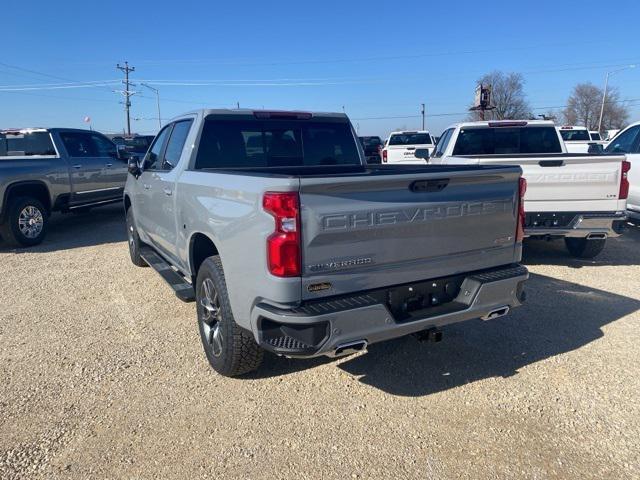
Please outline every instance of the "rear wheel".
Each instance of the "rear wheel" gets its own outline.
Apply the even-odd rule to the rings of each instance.
[[[199,269],[196,281],[196,296],[199,331],[207,359],[214,370],[223,376],[238,376],[255,370],[260,366],[263,356],[263,351],[255,341],[251,333],[239,327],[234,320],[229,301],[223,268],[219,256],[214,256],[206,259]]]
[[[606,239],[597,239],[589,240],[585,238],[565,238],[565,244],[569,252],[573,257],[589,259],[594,258],[601,253],[605,246]]]
[[[141,243],[135,224],[132,208],[129,208],[126,213],[126,222],[128,246],[131,261],[135,266],[144,267],[148,266],[144,259],[140,256]]]
[[[44,239],[47,231],[48,217],[48,212],[42,203],[34,197],[17,197],[9,201],[7,213],[7,222],[0,227],[0,233],[5,241],[10,245],[27,246],[33,246],[41,243]]]

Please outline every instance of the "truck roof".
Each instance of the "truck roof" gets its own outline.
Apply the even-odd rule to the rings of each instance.
[[[565,125],[557,127],[561,130],[586,130],[588,129],[584,126],[578,126]]]
[[[429,134],[429,130],[407,130],[403,131],[394,131],[390,132],[389,136],[393,135],[412,134]]]
[[[497,127],[502,126],[506,127],[513,126],[525,126],[529,127],[548,126],[555,126],[554,122],[550,120],[494,120],[490,121],[479,121],[461,122],[453,124],[449,128],[485,127]]]
[[[336,117],[348,119],[348,116],[342,112],[320,112],[302,111],[255,109],[197,109],[173,118],[171,121],[182,118],[187,115],[191,115],[196,114],[205,117],[209,115],[236,115],[241,116],[254,115],[261,118],[277,117],[296,118],[314,118],[319,117],[336,118]]]

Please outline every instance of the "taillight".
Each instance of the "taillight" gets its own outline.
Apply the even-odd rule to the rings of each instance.
[[[292,277],[301,275],[300,221],[299,197],[297,192],[266,192],[263,197],[263,209],[275,218],[274,232],[267,239],[267,261],[269,270],[273,275],[281,277]]]
[[[382,151],[382,161],[383,163],[387,163],[387,151],[388,150],[384,149]]]
[[[519,182],[519,197],[518,216],[517,220],[516,241],[518,243],[523,241],[524,237],[525,215],[524,202],[524,198],[526,191],[527,187],[527,183],[526,178],[520,177]]]
[[[631,163],[626,160],[622,162],[621,178],[620,182],[619,195],[618,199],[628,199],[629,189],[628,173],[631,168]]]

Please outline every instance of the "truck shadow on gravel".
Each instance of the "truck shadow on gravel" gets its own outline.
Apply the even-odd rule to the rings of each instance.
[[[126,241],[126,229],[123,208],[122,204],[113,204],[108,206],[97,207],[85,212],[64,214],[54,213],[49,222],[47,235],[42,244],[34,247],[24,248],[9,247],[0,237],[0,253],[44,253],[62,250]]]
[[[577,259],[570,256],[567,251],[563,240],[525,240],[523,252],[523,264],[528,265],[552,265],[567,266],[571,268],[580,268],[587,266],[640,265],[640,226],[629,223],[623,235],[619,237],[608,239],[604,251],[594,259]]]
[[[640,309],[640,301],[619,295],[540,275],[532,275],[527,290],[529,295],[526,305],[515,310],[509,315],[490,322],[470,321],[445,327],[443,342],[435,344],[420,343],[413,337],[406,337],[393,341],[370,346],[368,353],[340,363],[338,367],[355,376],[362,382],[391,394],[403,396],[424,396],[492,377],[507,377],[517,374],[521,368],[551,357],[578,349],[603,336],[602,327]]]

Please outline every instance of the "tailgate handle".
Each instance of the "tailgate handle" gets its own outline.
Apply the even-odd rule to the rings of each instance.
[[[543,160],[539,162],[538,161],[539,166],[544,167],[557,167],[564,166],[564,160]]]
[[[450,179],[447,178],[443,179],[421,180],[414,181],[410,186],[410,190],[414,192],[437,192],[442,191],[448,184]]]
[[[406,147],[406,150],[414,150],[417,148],[415,147]]]

